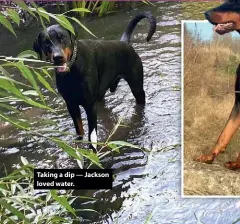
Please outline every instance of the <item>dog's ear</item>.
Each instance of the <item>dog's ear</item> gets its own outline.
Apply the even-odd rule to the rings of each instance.
[[[38,53],[40,60],[42,60],[42,49],[39,43],[40,35],[40,33],[37,38],[35,40],[33,44],[33,50],[37,53]]]

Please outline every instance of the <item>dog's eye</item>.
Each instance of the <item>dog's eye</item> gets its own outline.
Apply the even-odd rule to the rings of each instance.
[[[62,40],[64,40],[66,37],[67,36],[61,35],[60,38]]]

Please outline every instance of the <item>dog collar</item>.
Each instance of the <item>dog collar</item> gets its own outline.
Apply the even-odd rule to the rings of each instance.
[[[67,64],[67,65],[69,68],[69,70],[74,63],[77,55],[77,42],[75,41],[73,52],[71,59]]]

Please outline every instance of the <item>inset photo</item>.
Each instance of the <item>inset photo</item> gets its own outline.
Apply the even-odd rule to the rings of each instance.
[[[240,196],[240,132],[238,129],[240,125],[240,69],[239,65],[240,59],[240,42],[238,38],[239,33],[227,28],[230,24],[225,24],[212,25],[210,18],[209,21],[182,21],[182,36],[183,40],[182,47],[182,80],[183,84],[182,97],[182,138],[183,142],[182,161],[182,197],[208,196],[215,197],[236,197]]]

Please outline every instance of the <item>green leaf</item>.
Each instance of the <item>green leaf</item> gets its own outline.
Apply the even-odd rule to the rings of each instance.
[[[7,202],[6,200],[2,199],[0,199],[0,205],[1,205],[8,210],[13,214],[17,216],[19,218],[23,220],[27,223],[30,223],[28,219],[26,218],[24,214],[14,207],[8,203]]]
[[[0,88],[2,88],[12,93],[18,97],[17,99],[13,98],[5,97],[7,98],[0,98],[0,102],[6,102],[19,101],[23,101],[33,106],[39,107],[40,108],[47,109],[51,111],[55,111],[53,109],[47,106],[41,104],[32,100],[32,99],[27,97],[23,95],[22,94],[15,86],[9,85],[11,84],[7,82],[3,82],[3,79],[1,78],[7,78],[5,77],[0,77]]]
[[[239,223],[240,219],[239,217],[238,219],[233,222],[232,224],[236,224]]]
[[[26,158],[21,156],[20,158],[22,163],[24,164],[22,165],[28,165],[29,163]]]
[[[61,148],[70,156],[73,157],[78,160],[81,160],[81,157],[78,156],[76,152],[76,149],[73,148],[65,142],[55,138],[51,138],[51,140],[54,142]]]
[[[23,96],[20,90],[10,82],[12,82],[12,79],[6,77],[0,76],[0,88],[1,88],[13,94],[18,97],[23,98]]]
[[[69,220],[61,217],[59,216],[55,216],[54,214],[54,218],[53,216],[49,221],[52,221],[50,222],[48,223],[69,223]]]
[[[152,218],[153,217],[153,213],[150,213],[147,218],[145,222],[144,223],[144,224],[148,224]]]
[[[59,124],[58,123],[58,122],[51,119],[49,119],[45,118],[47,119],[41,118],[41,120],[37,121],[43,125],[51,125],[51,126]],[[46,130],[47,133],[50,133],[48,132],[53,133],[61,133],[63,136],[64,132],[56,130]],[[67,133],[68,136],[70,133]]]
[[[38,56],[36,52],[31,50],[26,50],[17,55],[18,58],[25,58],[34,57],[32,58],[38,59]]]
[[[48,13],[47,15],[47,11],[43,8],[41,7],[38,7],[37,10],[42,17],[44,17],[50,24],[50,19]]]
[[[50,85],[44,78],[41,74],[35,71],[34,72],[36,75],[38,79],[44,87],[50,91],[51,92],[57,95],[55,91],[54,90]]]
[[[63,14],[59,15],[55,15],[51,13],[46,12],[48,11],[40,10],[41,12],[42,13],[47,15],[53,18],[61,25],[75,35],[74,29],[71,24],[68,20]],[[39,9],[34,9],[37,10]]]
[[[21,179],[24,178],[29,178],[29,177],[33,178],[33,175],[31,174],[24,175],[20,174],[19,175],[9,176],[1,178],[0,177],[0,181],[15,180]]]
[[[25,194],[25,191],[22,186],[18,183],[16,183],[16,186],[21,193],[21,194]]]
[[[52,81],[52,78],[48,71],[46,69],[42,69],[43,73],[46,74]]]
[[[11,9],[8,8],[7,10],[8,14],[13,21],[19,26],[20,24],[20,18],[18,14],[15,10]]]
[[[108,147],[110,147],[112,149],[118,148],[118,146],[116,144],[108,143]]]
[[[55,190],[51,190],[51,194],[52,198],[56,200],[58,202],[66,209],[70,212],[76,217],[75,211],[68,202],[66,197],[62,196],[60,197],[57,195]]]
[[[37,92],[34,90],[28,90],[21,93],[26,96],[30,95],[35,96],[39,96]]]
[[[93,212],[98,214],[101,215],[101,213],[93,209],[78,209],[75,211],[86,212]],[[115,224],[116,224],[116,223],[115,222]]]
[[[7,97],[0,98],[0,102],[3,103],[16,101],[14,102],[23,102],[24,100],[23,99],[19,99],[14,97],[9,97],[9,94],[6,92],[4,92],[8,94],[6,94]],[[3,92],[0,91],[0,95],[4,95]]]
[[[3,82],[8,81],[10,83],[15,86],[14,84],[21,85],[19,86],[30,88],[31,86],[25,84],[17,81],[11,78],[3,76],[0,76],[0,83]]]
[[[32,9],[28,7],[23,0],[12,0],[12,1],[22,8],[24,10],[30,13],[30,14],[36,18],[35,14],[30,10]]]
[[[2,15],[0,13],[0,23],[4,26],[16,36],[14,37],[17,37],[15,31],[14,31],[12,26],[10,22]]]
[[[111,152],[115,152],[120,153],[120,148],[124,146],[118,146],[114,144],[109,144],[107,145],[111,148]],[[106,153],[108,153],[107,151]]]
[[[16,64],[22,75],[25,79],[29,81],[29,82],[33,87],[36,91],[41,99],[41,101],[45,104],[44,98],[35,79],[33,75],[32,74],[31,70],[26,66],[25,66],[21,63],[20,62]]]
[[[49,190],[46,196],[46,202],[48,202],[51,198],[51,192]]]
[[[33,0],[32,2],[31,0],[31,4],[34,8],[31,9],[36,12],[37,12],[38,16],[39,14],[40,21],[45,33],[47,33],[47,29],[45,25],[42,17],[44,16],[41,16],[41,14],[38,9],[38,7]],[[47,12],[43,10],[41,10],[44,12]]]
[[[37,106],[35,107],[46,109],[51,111],[54,112],[54,110],[53,109],[49,107],[34,101],[30,98],[25,97],[23,100],[25,100],[23,101],[33,106]]]
[[[76,197],[83,199],[91,200],[96,201],[97,199],[93,197],[83,196],[79,195]]]
[[[80,169],[83,169],[84,167],[84,161],[83,156],[78,152],[80,151],[76,151],[76,153],[81,159],[82,160],[77,160],[78,165]]]
[[[114,2],[105,1],[104,0],[100,6],[99,15],[99,16],[103,16],[103,15],[108,13],[112,8],[113,10],[114,4]]]
[[[82,8],[86,8],[86,2],[87,1],[83,0],[81,4],[81,6]],[[80,16],[83,17],[84,17],[85,12],[79,12]],[[78,6],[79,8],[79,3]]]
[[[134,145],[133,144],[122,141],[112,141],[107,144],[111,147],[111,145],[114,145],[112,144],[120,146],[125,146],[133,148],[142,149],[138,146]]]
[[[9,98],[10,97],[8,92],[3,90],[4,91],[0,90],[0,94],[1,98],[0,96],[0,102],[7,102],[6,100],[7,96]],[[10,100],[9,100],[10,102],[12,101]]]
[[[89,33],[96,38],[98,37],[96,36],[85,26],[77,19],[74,17],[70,17],[71,19],[77,23],[85,30]]]
[[[15,107],[9,105],[9,104],[0,103],[0,107],[3,108],[8,109],[6,110],[13,111],[19,113],[19,109],[18,111]],[[1,101],[0,100],[0,102],[1,102]]]
[[[6,177],[0,178],[0,182],[2,180],[7,180],[12,178],[18,176],[17,178],[19,178],[18,174],[23,170],[26,170],[31,171],[29,174],[30,177],[33,177],[33,169],[37,168],[35,167],[31,164],[29,164],[21,166],[19,169],[16,169]],[[20,178],[24,178],[25,177],[20,175]]]
[[[61,25],[68,30],[73,34],[75,35],[74,29],[71,24],[68,20],[64,15],[56,15],[55,18],[60,25]]]
[[[7,195],[11,193],[8,189],[7,191],[6,184],[0,184],[0,193],[1,197],[2,195],[6,197]]]
[[[91,11],[85,8],[76,8],[72,9],[62,14],[65,14],[69,12],[86,12],[90,13]]]
[[[11,185],[11,193],[14,195],[16,191],[16,184],[12,183],[11,183],[10,187]]]
[[[43,61],[34,59],[22,58],[6,57],[5,56],[4,60],[13,61],[17,61],[15,60],[19,61],[34,62],[39,63],[43,63],[52,64],[49,62]],[[17,63],[10,62],[8,63],[2,64],[2,66],[12,66]]]
[[[11,77],[9,73],[1,66],[0,67],[0,71],[2,74],[0,75],[4,74],[2,75],[6,75],[5,76],[10,78]]]
[[[99,158],[97,155],[97,154],[92,151],[83,149],[78,149],[78,150],[83,156],[84,157],[90,160],[92,163],[97,165],[98,167],[103,168],[102,164],[100,163]]]
[[[22,121],[21,120],[10,117],[0,112],[0,117],[2,117],[2,118],[10,123],[11,123],[17,127],[22,128],[20,129],[30,130],[30,124],[26,122]]]
[[[94,6],[92,8],[92,12],[94,12],[97,7],[97,6],[99,2],[99,0],[97,0],[94,4]],[[89,5],[90,5],[90,4],[89,3]],[[97,11],[97,10],[96,9],[96,11]]]
[[[63,141],[60,140],[55,138],[51,138],[51,140],[57,144],[60,147],[70,156],[71,156],[76,159],[80,161],[84,158],[77,156],[80,154],[76,153],[76,149],[73,148],[69,145]],[[88,159],[93,163],[100,167],[101,168],[103,168],[99,161],[98,155],[93,152],[88,150],[81,149],[77,149],[77,150],[81,155],[82,156]]]
[[[0,102],[7,102],[6,99],[12,97],[10,98],[14,98],[15,97],[11,95],[13,94],[8,94],[10,93],[4,90],[0,89]]]
[[[25,208],[29,206],[25,205],[24,204],[21,198],[19,197],[20,198],[14,197],[8,197],[7,201],[8,199],[8,203],[12,203],[11,202],[15,205],[20,205],[20,206]]]

